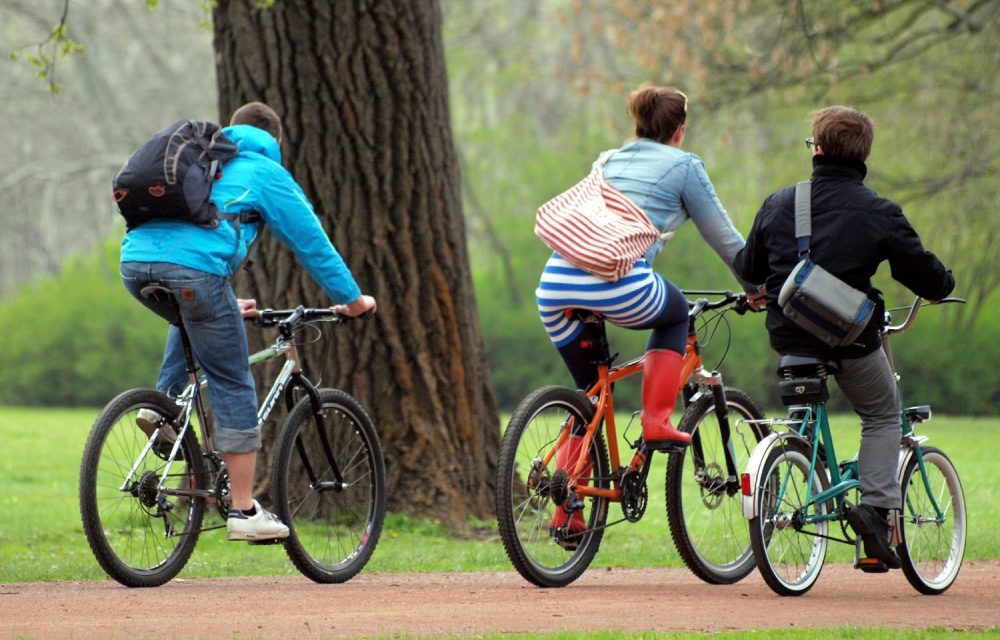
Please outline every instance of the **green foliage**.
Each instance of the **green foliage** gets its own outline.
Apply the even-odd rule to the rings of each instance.
[[[134,386],[153,386],[161,357],[166,324],[133,299],[123,288],[118,275],[118,244],[109,241],[96,253],[87,257],[68,260],[57,277],[41,281],[23,289],[0,306],[0,331],[9,346],[0,352],[0,404],[58,406],[101,405],[120,391]]]

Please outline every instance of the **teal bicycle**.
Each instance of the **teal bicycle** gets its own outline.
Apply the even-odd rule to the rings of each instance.
[[[845,516],[861,497],[857,458],[838,462],[825,405],[828,398],[827,377],[835,371],[836,363],[795,356],[783,356],[779,363],[781,399],[789,408],[789,419],[764,421],[770,426],[787,425],[789,430],[772,433],[756,446],[741,477],[744,517],[750,520],[750,538],[756,564],[767,585],[781,596],[803,595],[817,582],[830,541],[855,545],[855,567],[871,573],[889,570],[881,561],[862,557],[860,538],[850,529]],[[945,592],[957,578],[963,560],[967,530],[967,513],[961,482],[955,466],[941,449],[925,445],[927,437],[914,434],[914,426],[931,418],[929,405],[903,408],[900,451],[897,475],[901,485],[902,508],[891,524],[892,540],[902,563],[902,570],[910,584],[922,594],[935,595]],[[893,326],[888,312],[881,343],[895,371],[888,337],[909,329],[923,303],[917,297],[903,323]],[[965,302],[950,297],[939,302]]]

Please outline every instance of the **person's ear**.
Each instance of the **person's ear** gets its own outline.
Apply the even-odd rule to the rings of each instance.
[[[675,133],[671,142],[673,146],[681,147],[685,133],[685,124],[680,124],[675,132]]]

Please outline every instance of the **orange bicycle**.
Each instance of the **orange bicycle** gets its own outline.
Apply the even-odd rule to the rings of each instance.
[[[627,466],[620,463],[613,391],[615,382],[643,372],[643,356],[615,366],[601,316],[577,309],[578,318],[599,328],[595,346],[599,378],[585,393],[560,386],[545,386],[529,394],[514,411],[501,442],[496,485],[496,508],[500,535],[512,564],[526,580],[540,587],[562,587],[579,578],[594,558],[607,525],[640,521],[648,504],[647,478],[653,453],[640,439],[630,445],[635,451]],[[739,474],[757,443],[767,434],[767,425],[759,421],[764,413],[745,392],[723,386],[721,373],[704,369],[701,354],[705,336],[712,335],[729,311],[746,312],[746,296],[714,291],[684,291],[685,295],[722,296],[713,302],[703,297],[689,303],[689,335],[679,391],[683,396],[686,410],[677,428],[692,434],[691,445],[670,451],[666,477],[666,507],[674,544],[686,565],[700,578],[712,584],[730,584],[747,576],[755,566],[748,533],[742,513]],[[610,501],[620,503],[623,518],[608,523]],[[586,526],[570,527],[571,520],[581,514]]]

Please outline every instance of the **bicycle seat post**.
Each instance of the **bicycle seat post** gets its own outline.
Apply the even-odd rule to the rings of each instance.
[[[193,383],[197,386],[197,367],[189,337],[184,327],[177,298],[171,289],[162,283],[152,280],[140,289],[140,294],[154,303],[168,307],[174,312],[174,320],[169,320],[170,324],[177,327],[180,336],[185,357],[186,369]]]

